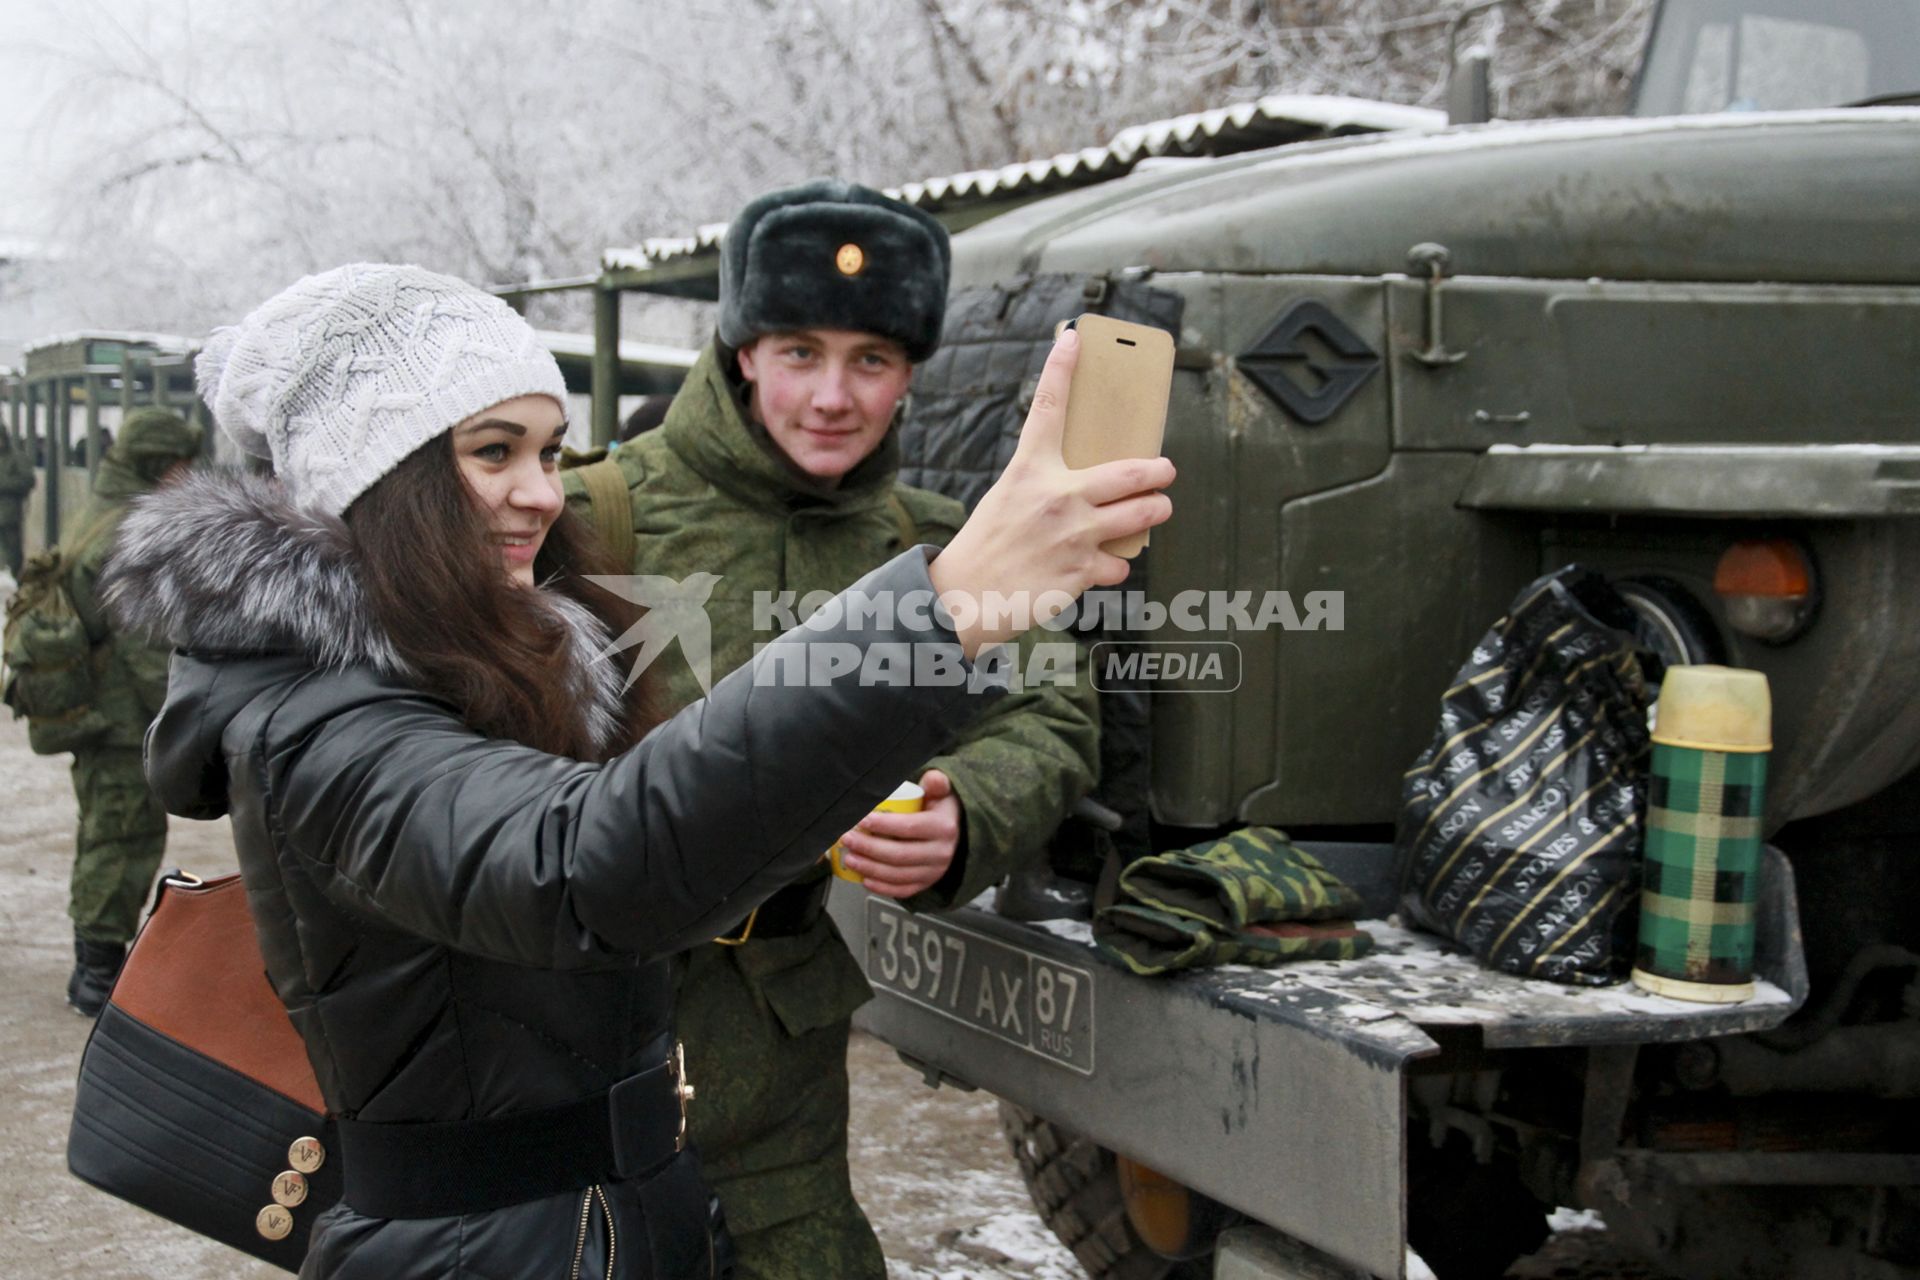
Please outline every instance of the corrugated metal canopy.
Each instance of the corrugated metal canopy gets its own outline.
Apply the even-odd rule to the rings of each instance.
[[[627,361],[689,370],[700,355],[698,350],[662,344],[623,340],[619,344],[620,359]],[[547,350],[558,358],[589,359],[593,354],[594,340],[591,334],[536,329],[536,337]]]
[[[660,344],[624,340],[619,343],[620,379],[619,394],[640,395],[670,393],[677,390],[699,355],[699,351]],[[594,340],[592,335],[543,330],[535,332],[542,345],[555,356],[570,390],[584,394],[590,391]]]
[[[1122,129],[1108,144],[1027,162],[911,182],[887,190],[888,194],[936,214],[953,215],[999,201],[1022,200],[1124,176],[1142,161],[1153,157],[1226,155],[1315,138],[1395,130],[1432,131],[1446,126],[1443,111],[1333,95],[1277,95]],[[725,234],[726,223],[702,225],[690,236],[651,238],[636,246],[605,250],[602,259],[603,269],[642,270],[714,252]]]

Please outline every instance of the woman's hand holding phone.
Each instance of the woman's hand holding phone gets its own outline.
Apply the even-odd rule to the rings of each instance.
[[[1043,593],[1064,592],[1075,598],[1093,586],[1114,586],[1128,577],[1129,561],[1102,549],[1102,543],[1123,542],[1169,519],[1172,501],[1159,491],[1173,482],[1174,466],[1163,457],[1122,459],[1080,469],[1069,468],[1062,453],[1069,388],[1081,344],[1078,334],[1069,329],[1057,340],[1043,370],[1013,458],[958,533],[929,566],[934,586],[943,595],[972,596],[973,608],[952,608],[966,656],[1007,640],[1044,619],[1034,604]],[[994,600],[1027,602],[1029,609],[1010,611],[977,607]]]

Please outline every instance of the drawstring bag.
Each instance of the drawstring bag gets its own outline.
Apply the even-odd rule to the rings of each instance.
[[[1533,582],[1480,641],[1441,699],[1441,719],[1431,744],[1405,776],[1397,839],[1404,913],[1420,926],[1452,938],[1490,967],[1515,975],[1596,986],[1625,976],[1636,916],[1649,752],[1648,709],[1654,695],[1631,637],[1635,615],[1601,574],[1572,565]]]

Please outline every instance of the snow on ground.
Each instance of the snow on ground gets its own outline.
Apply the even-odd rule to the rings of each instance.
[[[985,1094],[930,1088],[882,1042],[857,1032],[850,1053],[853,1100],[850,1151],[855,1191],[875,1226],[888,1257],[890,1280],[1000,1280],[1023,1276],[1039,1280],[1080,1280],[1082,1273],[1070,1255],[1038,1220],[999,1126],[996,1100]]]

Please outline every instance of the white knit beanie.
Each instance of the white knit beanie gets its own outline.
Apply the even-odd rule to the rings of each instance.
[[[557,364],[525,320],[499,299],[463,281],[414,266],[356,263],[306,277],[262,304],[237,325],[215,330],[195,363],[196,382],[217,423],[248,453],[267,458],[295,500],[336,515],[419,447],[484,409],[522,395],[545,394],[566,408],[566,386]]]

